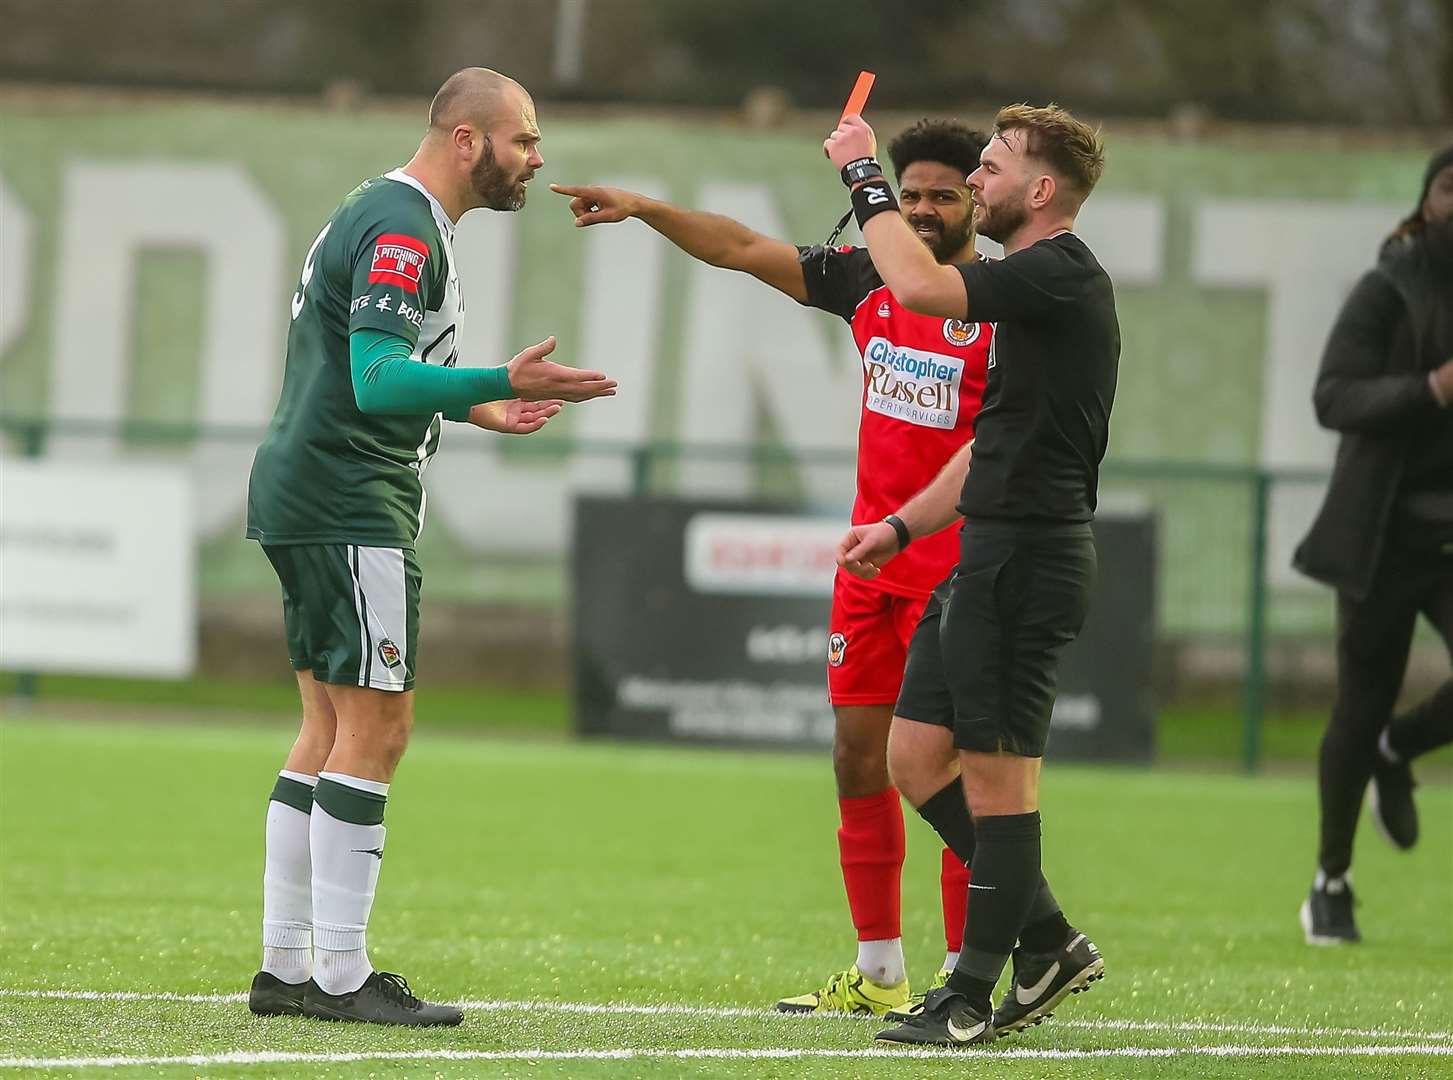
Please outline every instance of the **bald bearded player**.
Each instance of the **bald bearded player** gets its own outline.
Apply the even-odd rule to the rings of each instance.
[[[521,85],[493,71],[469,67],[448,78],[431,103],[428,129],[414,157],[403,167],[365,181],[345,198],[309,248],[292,301],[284,378],[278,407],[254,461],[249,487],[247,536],[259,542],[279,577],[289,654],[301,695],[302,726],[272,791],[266,822],[262,965],[248,995],[252,1013],[411,1026],[458,1025],[458,1008],[419,1000],[400,975],[373,970],[364,940],[385,849],[384,812],[391,780],[411,733],[421,574],[414,550],[426,509],[421,475],[438,446],[444,419],[506,434],[528,434],[542,428],[564,403],[611,395],[616,384],[599,372],[581,371],[548,361],[554,338],[530,347],[500,367],[456,367],[464,305],[451,244],[456,222],[471,209],[520,210],[530,178],[543,165],[533,103]]]

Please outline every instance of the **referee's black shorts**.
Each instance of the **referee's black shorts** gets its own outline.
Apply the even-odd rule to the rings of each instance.
[[[1061,654],[1079,633],[1085,620],[1096,571],[1096,556],[1090,524],[1040,525],[981,520],[968,522],[962,532],[960,566],[934,592],[913,635],[895,713],[904,718],[951,728],[957,749],[985,752],[1006,751],[1023,757],[1042,757],[1047,743]]]

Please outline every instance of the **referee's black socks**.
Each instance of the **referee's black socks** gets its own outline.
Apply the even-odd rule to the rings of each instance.
[[[968,867],[973,863],[975,846],[974,822],[968,809],[960,779],[956,778],[917,808],[917,813],[932,826],[948,848]],[[1018,941],[1030,952],[1042,953],[1051,952],[1065,943],[1072,930],[1046,880],[1041,876]]]
[[[1019,944],[1030,953],[1045,953],[1055,951],[1065,944],[1072,930],[1047,882],[1041,872],[1038,889],[1031,903],[1024,926],[1020,933]]]
[[[948,985],[981,1011],[993,1009],[990,995],[1019,937],[1042,882],[1040,871],[1041,845],[1039,812],[1022,814],[982,816],[974,820],[975,848],[972,864],[964,942],[955,971],[949,976]]]
[[[974,858],[975,844],[974,823],[969,810],[961,780],[956,776],[952,781],[917,808],[917,813],[930,824],[946,845],[965,866],[969,866]]]

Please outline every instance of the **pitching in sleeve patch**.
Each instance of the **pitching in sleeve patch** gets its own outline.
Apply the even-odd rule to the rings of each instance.
[[[397,286],[412,294],[417,294],[428,252],[427,247],[422,241],[404,234],[382,234],[376,239],[368,282]]]

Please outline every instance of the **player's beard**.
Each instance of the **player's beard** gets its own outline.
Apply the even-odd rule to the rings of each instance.
[[[943,263],[963,249],[971,240],[973,229],[972,215],[968,214],[958,225],[950,225],[940,217],[918,217],[910,215],[908,219],[909,226],[915,229],[921,226],[926,226],[936,229],[936,234],[930,238],[920,237],[928,246],[937,261]]]
[[[483,206],[496,211],[518,211],[524,206],[526,199],[526,190],[521,181],[533,173],[520,176],[511,176],[497,163],[490,142],[486,140],[481,158],[471,171],[470,178],[471,187]]]
[[[976,204],[975,227],[980,235],[1002,244],[1027,222],[1027,212],[1024,206],[1024,200],[1027,190],[1026,186],[998,206],[991,206],[980,197]]]

